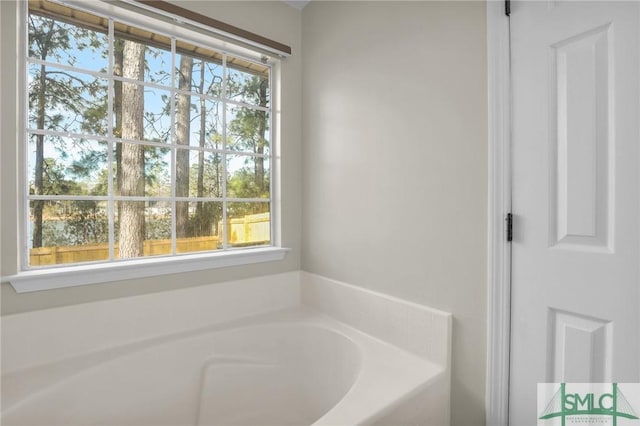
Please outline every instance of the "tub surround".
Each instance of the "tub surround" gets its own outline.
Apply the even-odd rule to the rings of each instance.
[[[1,325],[2,337],[2,373],[25,369],[90,353],[149,339],[223,323],[263,313],[297,306],[299,302],[300,272],[289,272],[261,277],[136,296],[3,316]]]
[[[446,366],[450,365],[451,329],[451,314],[390,296],[306,272],[301,272],[301,299],[303,304],[317,308],[338,320],[386,342],[440,365]]]
[[[451,345],[452,314],[403,300],[398,298],[303,271],[301,275],[301,301],[303,305],[313,307],[335,319],[383,342],[413,354],[439,368],[421,388],[407,393],[396,401],[393,409],[384,410],[373,424],[384,425],[446,425],[450,423]],[[420,368],[410,368],[415,374],[419,375]]]
[[[70,411],[57,411],[56,424],[158,424],[152,406],[166,406],[165,423],[181,419],[196,424],[241,424],[252,418],[284,424],[288,421],[277,414],[283,410],[277,407],[278,395],[292,397],[303,391],[312,404],[291,412],[291,424],[335,425],[340,424],[449,424],[451,314],[299,271],[243,280],[6,316],[2,320],[2,391],[3,424],[40,424],[58,410],[72,406]],[[249,397],[241,407],[251,407],[251,401],[263,401],[266,396],[268,401],[247,409],[246,419],[220,409]],[[231,391],[220,388],[220,381],[237,385],[237,399],[225,400]],[[123,389],[113,389],[112,374],[132,382]],[[128,412],[131,417],[109,417],[110,412]],[[274,382],[282,390],[272,394],[269,385]],[[185,394],[184,398],[169,405],[172,396]],[[304,376],[300,383],[283,379]],[[81,389],[96,388],[95,397]],[[213,397],[212,404],[201,403]],[[91,422],[91,413],[99,413]]]

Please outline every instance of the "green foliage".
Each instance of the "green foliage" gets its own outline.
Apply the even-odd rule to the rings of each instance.
[[[247,108],[238,108],[235,119],[229,124],[229,143],[232,149],[239,151],[259,153],[263,153],[265,148],[269,146],[265,136],[269,129],[268,117],[265,111]],[[234,88],[234,92],[240,92],[246,101],[259,106],[266,107],[268,102],[266,89],[268,84],[266,79],[256,76],[243,80],[244,84],[242,85],[230,79],[229,85]]]
[[[43,172],[46,178],[43,181],[43,188],[42,195],[57,195],[61,194],[72,195],[81,195],[86,193],[85,189],[75,180],[66,179],[67,171],[65,167],[56,163],[55,159],[51,158],[45,158],[43,164]],[[30,194],[34,194],[35,190],[32,183],[30,186]]]
[[[98,201],[85,200],[81,201],[51,201],[44,204],[44,216],[48,219],[43,222],[43,241],[45,246],[77,245],[107,242],[108,230],[108,221],[105,209]],[[75,195],[89,195],[97,190],[91,190],[85,185],[81,184],[79,180],[71,180],[66,177],[74,175],[71,169],[58,164],[53,158],[45,158],[43,167],[46,178],[43,182],[44,191],[42,195],[56,195],[60,194]],[[34,194],[34,189],[31,185],[30,194]]]
[[[265,184],[265,188],[260,188],[256,182],[260,178],[255,178],[255,171],[245,167],[235,173],[228,183],[228,191],[233,193],[236,198],[269,198],[269,177],[267,172],[262,178]]]
[[[145,240],[167,239],[171,238],[171,214],[170,210],[156,205],[158,203],[150,202],[149,215],[145,224]]]
[[[168,163],[164,159],[166,154],[171,151],[167,148],[145,147],[145,155],[144,170],[145,184],[151,194],[170,193],[170,185],[171,179],[169,173]]]
[[[105,210],[99,206],[99,202],[86,200],[75,202],[76,207],[70,213],[64,223],[64,236],[70,241],[63,245],[81,245],[89,243],[104,243],[108,241],[108,218]]]
[[[95,134],[106,134],[106,100],[107,89],[105,84],[101,79],[48,66],[35,64],[30,66],[29,103],[29,121],[38,128],[61,131],[73,131],[80,122],[80,130]],[[96,33],[81,27],[34,15],[29,16],[29,57],[74,66],[85,48],[100,48]]]

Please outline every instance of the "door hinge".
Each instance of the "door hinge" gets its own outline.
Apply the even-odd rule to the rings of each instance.
[[[507,213],[505,220],[506,222],[506,238],[509,243],[513,240],[513,217],[512,213]]]
[[[511,0],[505,0],[505,14],[506,16],[510,16],[511,10]]]

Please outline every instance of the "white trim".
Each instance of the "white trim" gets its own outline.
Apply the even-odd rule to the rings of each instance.
[[[486,415],[486,424],[500,426],[508,425],[510,333],[510,290],[511,244],[506,241],[505,216],[511,210],[510,111],[511,104],[510,79],[509,19],[504,12],[504,1],[490,1],[486,3],[487,9],[488,106],[488,153],[488,269],[487,326]]]
[[[222,229],[223,227],[222,234],[223,238],[222,245],[222,249],[227,249],[228,237],[228,221],[227,212],[228,204],[226,200],[227,196],[227,180],[228,176],[227,155],[226,153],[228,137],[227,132],[228,131],[227,114],[228,105],[226,102],[222,102],[222,147],[221,162],[223,166],[221,175],[222,185]],[[222,98],[226,100],[227,96],[228,71],[227,64],[227,57],[226,53],[223,53],[222,58]]]
[[[290,249],[274,247],[265,248],[253,248],[249,250],[234,250],[217,253],[212,253],[167,257],[130,260],[119,262],[99,264],[94,263],[69,267],[50,268],[45,270],[32,270],[1,278],[2,282],[9,281],[17,293],[23,293],[36,291],[110,282],[122,280],[156,276],[185,272],[282,260]]]
[[[115,252],[115,214],[116,210],[114,197],[115,191],[115,180],[113,164],[117,163],[115,158],[116,152],[116,144],[110,141],[107,144],[107,151],[108,155],[107,162],[108,171],[107,196],[107,208],[108,234],[107,238],[108,246],[108,261],[111,262],[116,259]],[[112,137],[115,123],[112,119],[112,115],[111,111],[114,111],[115,93],[115,84],[113,80],[108,80],[107,84],[108,90],[108,112],[107,135]],[[108,51],[108,74],[115,77],[115,52],[114,45],[111,41],[114,37],[114,22],[111,18],[108,22],[108,32],[107,34],[109,42]],[[25,257],[25,264],[28,265],[27,257]],[[172,235],[172,243],[174,239]],[[172,223],[172,230],[174,229]]]
[[[275,61],[272,65],[271,71],[269,76],[270,80],[269,86],[271,91],[271,111],[269,115],[270,135],[270,144],[269,148],[271,177],[270,184],[270,194],[271,200],[270,211],[271,229],[275,229],[279,231],[271,235],[271,241],[274,246],[278,247],[282,246],[282,208],[281,183],[283,182],[281,172],[281,114],[282,108],[281,101],[282,97],[281,88],[281,81],[282,73],[280,61]],[[273,209],[274,204],[279,208]]]
[[[27,130],[29,121],[29,111],[28,90],[29,72],[28,68],[29,48],[28,2],[19,2],[18,8],[19,16],[17,38],[17,44],[20,50],[18,56],[20,60],[17,65],[18,75],[16,79],[17,87],[17,94],[16,103],[19,107],[17,117],[17,158],[19,162],[17,166],[17,176],[19,176],[17,184],[18,191],[16,199],[22,200],[18,211],[18,228],[16,244],[18,253],[18,271],[28,269],[29,247],[24,242],[28,239],[29,231],[29,218],[27,213],[30,208],[28,196],[29,168],[29,156],[28,152],[29,138]]]

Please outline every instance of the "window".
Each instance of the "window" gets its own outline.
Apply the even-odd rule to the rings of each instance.
[[[27,108],[25,146],[24,269],[91,263],[111,263],[157,256],[177,256],[197,253],[222,252],[273,245],[272,160],[273,155],[272,60],[255,55],[242,55],[209,46],[224,45],[215,39],[211,44],[182,35],[189,32],[166,32],[125,19],[129,10],[117,17],[95,10],[80,10],[62,3],[39,0],[29,2],[26,70]]]

